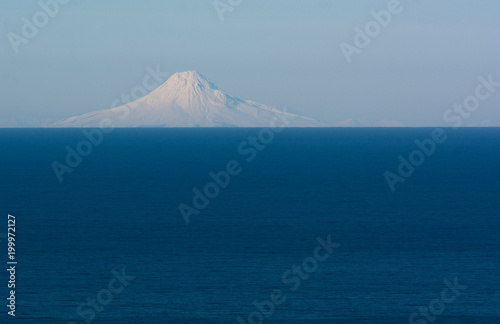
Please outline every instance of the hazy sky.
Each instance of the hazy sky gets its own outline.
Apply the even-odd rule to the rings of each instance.
[[[172,73],[188,70],[196,70],[233,95],[281,108],[285,106],[295,112],[331,123],[352,118],[372,123],[386,119],[398,120],[407,125],[444,125],[442,113],[475,92],[479,76],[493,74],[493,79],[500,81],[500,0],[442,0],[401,0],[398,14],[392,14],[391,22],[347,63],[340,47],[341,42],[354,45],[355,27],[364,29],[366,24],[374,20],[371,11],[387,10],[389,3],[397,0],[246,0],[225,14],[222,22],[211,0],[123,0],[117,1],[73,0],[59,8],[59,12],[49,19],[36,35],[18,46],[16,54],[9,38],[14,33],[21,37],[25,21],[33,22],[34,16],[44,23],[39,2],[34,0],[2,0],[0,4],[1,33],[0,50],[0,121],[15,116],[18,120],[58,119],[95,110],[108,109],[114,100],[142,83],[147,67],[160,65],[162,71]],[[500,88],[467,118],[466,125],[488,119],[500,125]],[[57,0],[41,0],[49,3]]]

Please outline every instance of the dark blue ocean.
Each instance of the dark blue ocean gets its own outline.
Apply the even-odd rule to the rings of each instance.
[[[8,213],[16,216],[15,320],[8,313],[7,237],[0,236],[2,261],[0,323],[413,323],[500,323],[500,129],[444,129],[447,141],[436,145],[431,155],[412,154],[419,165],[391,190],[384,175],[388,171],[398,176],[399,157],[406,159],[418,148],[414,141],[431,138],[432,128],[410,129],[287,129],[279,133],[261,133],[265,141],[252,146],[250,137],[258,136],[260,129],[117,129],[90,143],[81,129],[2,129],[0,137],[0,234],[6,234]],[[87,154],[69,161],[76,167],[66,164],[68,149]],[[54,170],[54,161],[66,167],[61,183]],[[196,209],[193,202],[197,192],[202,194],[207,184],[210,198],[198,198]],[[179,209],[180,203],[190,211],[188,225]],[[223,187],[215,183],[209,173],[218,174]],[[228,164],[234,174],[224,178]]]

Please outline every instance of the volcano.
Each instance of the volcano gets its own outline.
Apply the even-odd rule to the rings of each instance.
[[[222,90],[202,75],[193,70],[174,74],[163,84],[144,97],[133,102],[115,108],[92,112],[53,123],[50,127],[100,127],[104,121],[111,124],[115,127],[267,127],[276,122],[276,118],[282,121],[286,120],[286,127],[319,127],[324,125],[316,120],[282,111],[253,101],[245,100],[235,97]]]

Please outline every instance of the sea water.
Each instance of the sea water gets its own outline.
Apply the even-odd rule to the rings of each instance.
[[[117,129],[101,136],[92,130],[72,129],[0,129],[0,209],[1,215],[0,234],[7,232],[8,213],[16,216],[16,319],[7,314],[9,272],[1,272],[2,323],[148,323],[468,323],[500,323],[500,129],[444,129],[445,142],[429,144],[434,129],[287,129],[277,133],[256,129]],[[0,236],[2,253],[7,263],[7,238]],[[415,143],[428,143],[427,152]],[[391,173],[393,189],[387,177]]]

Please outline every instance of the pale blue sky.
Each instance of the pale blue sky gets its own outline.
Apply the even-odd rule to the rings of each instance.
[[[14,52],[7,35],[11,32],[21,35],[22,17],[30,19],[41,8],[36,0],[2,0],[0,4],[0,120],[14,116],[20,120],[45,118],[58,119],[95,110],[107,109],[115,99],[141,83],[147,66],[160,65],[163,71],[173,73],[186,70],[196,70],[233,95],[281,108],[286,106],[295,112],[328,122],[335,122],[350,118],[375,122],[385,119],[394,119],[411,126],[443,124],[443,112],[473,93],[479,76],[491,74],[500,82],[500,18],[500,2],[496,0],[471,1],[457,0],[400,0],[404,10],[366,47],[348,65],[339,47],[341,42],[353,43],[355,26],[362,27],[372,19],[370,11],[385,9],[390,0],[308,0],[245,0],[221,22],[210,0],[154,0],[132,1],[73,0],[60,8],[60,12],[27,43],[19,46],[19,54]],[[473,123],[487,119],[500,124],[500,89],[482,104],[466,123]]]

